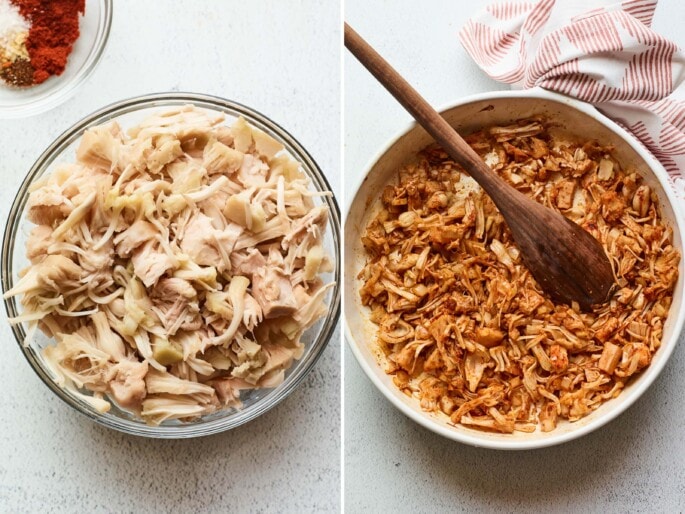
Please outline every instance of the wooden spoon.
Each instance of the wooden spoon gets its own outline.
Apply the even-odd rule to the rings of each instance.
[[[538,203],[509,185],[490,169],[453,128],[384,59],[345,22],[344,45],[403,106],[414,118],[445,150],[491,197],[506,221],[520,252],[523,261],[545,292],[555,300],[566,303],[576,302],[585,310],[589,310],[592,305],[605,302],[614,282],[614,277],[611,264],[600,243],[584,229],[553,210]]]

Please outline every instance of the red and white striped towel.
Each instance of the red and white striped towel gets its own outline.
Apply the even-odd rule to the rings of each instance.
[[[650,27],[658,0],[593,0],[545,0],[533,1],[506,0],[489,5],[462,28],[459,35],[463,46],[480,67],[493,78],[520,88],[540,87],[565,94],[595,105],[598,109],[633,133],[665,167],[679,196],[685,198],[685,56],[675,44],[656,33]]]

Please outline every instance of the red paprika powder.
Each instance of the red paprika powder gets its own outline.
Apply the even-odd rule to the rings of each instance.
[[[79,15],[85,12],[85,0],[10,0],[19,8],[20,14],[31,23],[26,43],[31,65],[33,69],[33,80],[34,84],[42,83],[52,75],[59,75],[63,72],[66,65],[67,59],[73,48],[73,44],[79,36]]]

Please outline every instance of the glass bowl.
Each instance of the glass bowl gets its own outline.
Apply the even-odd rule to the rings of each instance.
[[[91,74],[101,57],[109,35],[112,20],[113,0],[85,0],[85,12],[79,23],[80,34],[68,59],[64,72],[58,76],[53,76],[39,85],[23,88],[10,87],[0,81],[0,118],[11,119],[26,117],[44,112],[66,101]]]
[[[113,403],[109,412],[101,414],[88,403],[58,385],[40,353],[42,348],[53,342],[38,330],[27,346],[22,345],[27,331],[24,324],[14,325],[12,329],[19,347],[35,372],[54,393],[73,408],[100,424],[130,434],[159,438],[187,438],[212,434],[240,426],[262,414],[283,400],[304,379],[324,350],[334,331],[340,314],[340,210],[334,196],[315,199],[316,204],[326,204],[330,211],[329,223],[324,239],[324,249],[333,261],[333,272],[322,275],[325,281],[335,281],[335,286],[329,289],[325,301],[329,308],[327,315],[306,331],[302,338],[305,348],[303,356],[286,371],[285,381],[273,389],[259,389],[241,392],[243,407],[239,409],[223,409],[191,422],[169,421],[157,426],[149,426],[129,412],[120,409]],[[5,231],[1,255],[3,292],[9,290],[16,281],[19,271],[29,265],[25,252],[25,243],[33,224],[26,219],[26,206],[30,186],[42,176],[61,163],[74,162],[76,149],[81,136],[87,128],[115,120],[126,130],[150,114],[165,108],[190,104],[209,111],[225,113],[227,124],[241,115],[251,124],[280,141],[291,156],[299,162],[316,190],[332,190],[322,171],[303,147],[285,130],[263,115],[243,105],[224,99],[205,95],[184,93],[163,93],[129,99],[108,106],[88,116],[74,125],[56,139],[39,157],[22,183],[11,208]],[[13,317],[20,313],[20,304],[15,297],[4,300],[8,316]]]

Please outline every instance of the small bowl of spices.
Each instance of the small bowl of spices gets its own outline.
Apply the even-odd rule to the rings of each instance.
[[[110,32],[113,4],[112,0],[0,0],[0,118],[18,118],[34,115],[50,109],[65,101],[88,77],[101,57]]]

